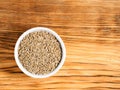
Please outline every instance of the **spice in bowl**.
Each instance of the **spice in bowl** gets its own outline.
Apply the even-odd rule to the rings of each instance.
[[[56,68],[59,63],[61,59],[61,55],[62,53],[60,44],[56,38],[56,37],[49,33],[44,31],[37,31],[39,32],[34,32],[30,33],[26,36],[23,39],[20,43],[18,51],[19,59],[24,68],[31,73],[36,74],[47,74],[51,72]]]

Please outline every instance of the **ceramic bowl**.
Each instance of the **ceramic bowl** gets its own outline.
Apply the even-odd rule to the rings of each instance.
[[[15,60],[18,66],[22,72],[31,77],[36,78],[46,78],[53,75],[61,68],[64,63],[66,55],[66,49],[64,44],[62,40],[58,34],[52,30],[48,28],[42,27],[34,27],[36,28],[32,28],[24,32],[18,39],[15,46],[14,50],[14,54]],[[50,33],[56,37],[56,38],[59,42],[61,46],[62,52],[62,57],[60,62],[56,68],[51,72],[47,74],[43,75],[42,74],[40,75],[33,74],[26,70],[22,65],[18,57],[18,48],[21,41],[24,37],[30,33],[35,32],[37,31],[45,31]]]

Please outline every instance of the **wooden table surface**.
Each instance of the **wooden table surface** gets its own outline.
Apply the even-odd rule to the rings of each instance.
[[[3,90],[16,89],[14,90],[21,89],[30,89],[49,90],[47,89],[54,90],[120,90],[120,0],[0,0],[0,89]],[[14,47],[16,42],[18,38],[22,33],[28,29],[37,26],[47,27],[52,29],[58,33],[64,41],[67,51],[67,55],[66,60],[62,68],[53,76],[48,78],[42,79],[36,79],[29,77],[22,73],[18,67],[15,62],[14,55]]]

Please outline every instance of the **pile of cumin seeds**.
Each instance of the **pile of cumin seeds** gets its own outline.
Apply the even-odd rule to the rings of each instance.
[[[22,41],[20,43],[18,50],[18,57],[21,63],[26,70],[33,74],[41,75],[42,74],[47,74],[53,71],[58,65],[60,61],[62,56],[62,52],[60,43],[59,42],[56,38],[56,37],[49,33],[45,31],[36,31],[38,32],[34,32],[30,33],[24,37]]]

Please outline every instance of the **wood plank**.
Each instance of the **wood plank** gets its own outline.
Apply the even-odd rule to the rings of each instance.
[[[21,89],[28,89],[49,90],[47,89],[56,90],[120,90],[120,32],[120,0],[0,0],[0,90]],[[14,47],[16,42],[18,38],[22,33],[28,29],[37,26],[41,26],[50,28],[57,32],[60,35],[64,42],[67,50],[67,55],[66,60],[62,68],[53,76],[48,78],[42,79],[37,79],[31,78],[22,73],[18,67],[15,62],[14,55]]]

